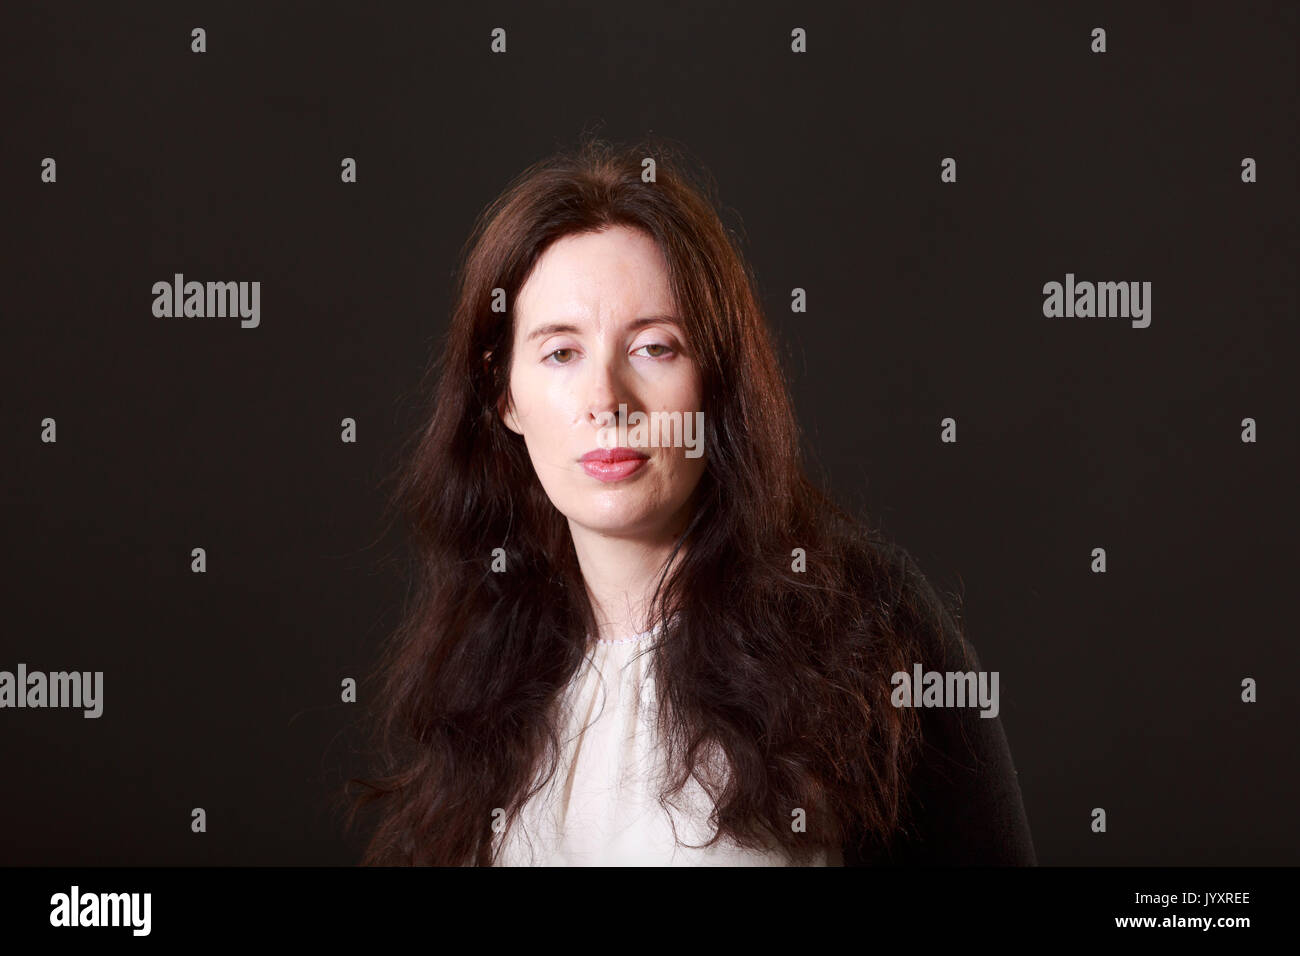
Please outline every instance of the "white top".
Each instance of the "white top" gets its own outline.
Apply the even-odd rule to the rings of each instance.
[[[534,796],[504,835],[494,836],[494,848],[502,848],[495,865],[583,866],[587,865],[790,866],[790,858],[778,848],[762,851],[741,848],[727,839],[707,848],[677,845],[673,824],[682,843],[703,844],[714,834],[707,820],[713,804],[693,775],[684,789],[672,797],[672,818],[657,801],[665,769],[664,753],[655,733],[657,719],[653,677],[649,672],[652,630],[625,640],[596,640],[565,694],[568,730],[560,734],[561,758],[548,784]],[[816,856],[814,865],[843,865],[839,848]]]

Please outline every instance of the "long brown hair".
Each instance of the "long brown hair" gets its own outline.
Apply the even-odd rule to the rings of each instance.
[[[833,505],[806,476],[795,418],[749,268],[717,212],[713,183],[693,169],[682,147],[659,140],[622,148],[588,136],[580,145],[529,167],[481,214],[463,251],[445,345],[430,366],[427,422],[404,455],[390,505],[405,518],[414,548],[413,590],[375,674],[377,779],[361,783],[349,820],[373,803],[380,811],[364,864],[489,865],[493,860],[494,809],[509,822],[556,768],[560,746],[556,702],[582,663],[595,622],[565,519],[542,491],[522,438],[503,425],[495,409],[508,384],[516,296],[541,253],[558,238],[624,224],[645,231],[665,254],[680,317],[703,383],[706,459],[695,510],[651,604],[657,632],[653,657],[661,730],[673,773],[661,804],[695,776],[714,802],[716,836],[746,847],[782,847],[798,862],[822,847],[887,843],[899,827],[919,730],[913,710],[890,705],[891,674],[909,669],[944,612],[932,593],[907,587],[907,555]],[[505,551],[507,573],[490,572],[495,548]],[[726,774],[713,775],[710,753],[726,755]],[[807,813],[806,831],[790,826],[796,807]],[[493,311],[494,289],[505,290],[506,311]],[[642,181],[645,158],[655,160],[654,181]]]

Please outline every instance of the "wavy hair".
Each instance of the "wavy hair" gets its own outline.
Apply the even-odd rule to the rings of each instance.
[[[363,864],[492,865],[495,810],[509,823],[556,770],[560,748],[559,700],[582,664],[596,623],[566,522],[536,478],[523,439],[502,424],[496,408],[508,385],[516,297],[540,255],[558,238],[623,225],[645,231],[664,253],[686,337],[703,381],[706,463],[692,514],[651,600],[659,726],[671,770],[661,806],[694,776],[712,800],[714,837],[752,848],[780,847],[801,862],[819,847],[886,845],[904,822],[907,781],[921,738],[915,713],[890,703],[891,674],[908,670],[936,629],[952,625],[942,601],[909,566],[910,556],[836,506],[806,475],[796,421],[749,267],[717,212],[716,187],[685,159],[686,150],[659,139],[625,147],[589,138],[526,169],[481,213],[461,254],[449,328],[421,387],[429,401],[421,429],[403,450],[389,506],[404,518],[413,548],[412,589],[374,675],[376,773],[351,800],[350,825],[363,808],[379,812]],[[508,574],[489,571],[494,548],[505,549]],[[808,813],[805,833],[789,825],[794,807]],[[494,312],[494,289],[505,289],[507,310]],[[655,180],[641,179],[645,158],[655,160]],[[717,773],[710,754],[726,757],[725,772]],[[802,549],[807,568],[794,570],[796,549]]]

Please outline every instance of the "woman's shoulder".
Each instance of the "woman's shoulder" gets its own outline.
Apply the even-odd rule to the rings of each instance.
[[[910,777],[902,827],[892,847],[855,862],[910,864],[1034,864],[1036,859],[1018,779],[998,709],[999,675],[985,670],[977,651],[965,633],[957,602],[937,588],[908,550],[897,543],[877,538],[892,626],[909,633],[915,655],[910,673],[896,679],[907,693],[898,693],[896,706],[916,706],[921,738]],[[914,687],[919,679],[930,691]],[[975,700],[961,700],[968,691]]]
[[[958,599],[940,591],[910,551],[895,542],[887,541],[880,546],[890,571],[888,580],[891,591],[891,615],[896,624],[907,629],[919,644],[923,664],[938,670],[961,669],[978,669],[978,658],[964,631],[959,612]]]

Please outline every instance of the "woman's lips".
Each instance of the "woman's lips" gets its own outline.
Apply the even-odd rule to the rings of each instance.
[[[648,456],[641,452],[631,449],[617,448],[595,450],[584,455],[580,461],[583,469],[587,474],[603,482],[611,482],[621,480],[635,473],[647,463]]]

